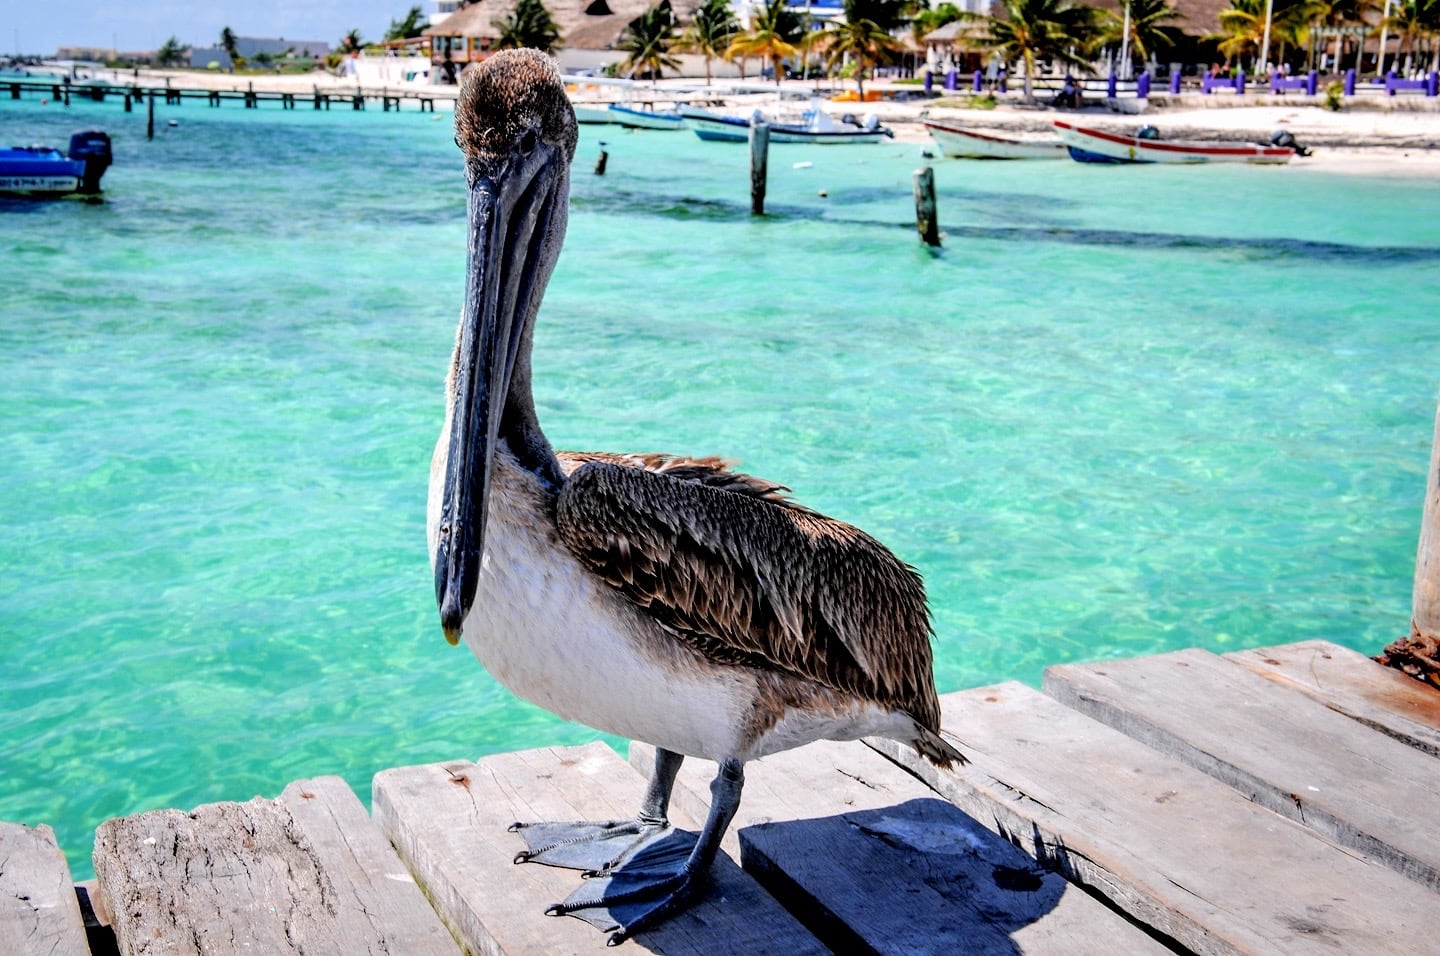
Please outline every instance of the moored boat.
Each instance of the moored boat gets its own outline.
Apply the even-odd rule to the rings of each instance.
[[[69,195],[95,195],[101,193],[100,180],[112,161],[111,141],[107,134],[98,130],[85,130],[72,135],[67,152],[63,154],[57,148],[46,146],[16,146],[0,148],[0,194],[40,197],[51,197]]]
[[[1296,149],[1288,145],[1272,145],[1219,141],[1161,140],[1153,127],[1143,127],[1135,136],[1076,126],[1058,119],[1054,124],[1072,159],[1086,163],[1119,164],[1142,163],[1170,163],[1189,164],[1219,162],[1259,164],[1286,164],[1296,155]]]
[[[584,104],[571,102],[578,123],[596,125],[613,124],[617,121],[606,104]]]
[[[758,109],[750,118],[733,117],[693,107],[681,108],[686,123],[702,140],[742,142],[748,140],[750,127],[756,122],[766,122],[770,130],[769,139],[773,143],[836,144],[877,143],[893,136],[893,131],[880,125],[877,117],[871,115],[862,122],[847,113],[839,122],[817,107],[807,110],[801,123],[769,122]]]
[[[953,158],[1004,159],[1059,159],[1067,157],[1066,148],[1058,136],[1026,137],[978,130],[927,120],[923,124],[945,156]]]
[[[609,107],[612,122],[625,127],[660,130],[678,130],[684,128],[684,119],[678,110],[659,110],[641,109],[612,103]]]

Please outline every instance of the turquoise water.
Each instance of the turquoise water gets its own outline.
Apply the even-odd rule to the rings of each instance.
[[[792,487],[800,500],[869,529],[924,572],[935,614],[938,685],[947,691],[1010,678],[1036,683],[1048,663],[1202,646],[1220,651],[1320,636],[1371,653],[1408,629],[1410,585],[1440,365],[1440,193],[1435,182],[1346,178],[1293,169],[1088,168],[1073,164],[936,164],[945,249],[932,255],[915,240],[910,189],[921,146],[772,149],[768,218],[749,217],[746,150],[675,134],[585,131],[577,161],[570,237],[536,334],[537,403],[558,447],[720,453]],[[441,420],[442,382],[463,286],[464,191],[447,115],[161,106],[156,140],[117,103],[41,106],[0,98],[0,142],[59,141],[90,124],[112,132],[117,155],[104,204],[0,202],[0,819],[51,823],[83,878],[94,825],[113,815],[276,793],[291,779],[338,772],[364,796],[376,769],[594,737],[514,699],[438,632],[423,533],[428,458]],[[591,174],[601,137],[610,154],[607,176]]]

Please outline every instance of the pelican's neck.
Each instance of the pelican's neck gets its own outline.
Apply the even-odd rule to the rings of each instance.
[[[533,315],[524,325],[510,382],[510,388],[500,426],[499,437],[508,447],[523,468],[532,473],[551,494],[557,494],[565,479],[560,464],[538,421],[533,398],[531,368],[531,344],[534,321]]]

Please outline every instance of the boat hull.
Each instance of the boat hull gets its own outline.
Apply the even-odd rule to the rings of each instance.
[[[926,121],[924,125],[944,156],[953,158],[990,159],[1063,159],[1066,154],[1065,146],[1058,137],[1027,139],[1006,136]]]
[[[1072,158],[1079,162],[1111,164],[1189,164],[1212,163],[1283,164],[1290,162],[1295,153],[1290,147],[1265,146],[1247,143],[1154,140],[1071,125],[1057,120],[1055,125]]]
[[[629,128],[660,130],[679,130],[684,128],[684,118],[677,112],[640,110],[613,104],[609,108],[611,122]]]
[[[894,135],[883,126],[870,129],[832,124],[834,128],[819,129],[806,126],[782,123],[768,123],[769,141],[773,143],[822,145],[879,143]],[[748,141],[751,119],[727,116],[695,108],[681,110],[686,124],[701,140],[739,142]]]

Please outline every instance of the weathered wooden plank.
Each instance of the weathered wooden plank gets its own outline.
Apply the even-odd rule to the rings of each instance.
[[[515,865],[512,860],[525,844],[506,828],[515,821],[624,819],[638,812],[645,781],[601,742],[578,748],[554,748],[486,757],[477,763],[463,761],[387,770],[374,777],[373,816],[395,845],[443,919],[468,951],[488,954],[593,953],[604,947],[606,937],[579,919],[546,917],[544,908],[565,898],[581,882],[578,872],[533,864]],[[659,926],[635,935],[634,945],[670,954],[732,952],[822,953],[825,948],[723,853],[713,867],[711,888],[697,905]],[[671,815],[675,825],[696,830],[695,821],[681,812]]]
[[[1380,861],[1427,888],[1440,890],[1440,841],[1435,838],[1434,821],[1440,820],[1440,774],[1433,758],[1336,713],[1295,689],[1283,687],[1199,648],[1160,655],[1085,665],[1059,665],[1046,670],[1043,689],[1051,696],[1233,786],[1249,799]]]
[[[1440,757],[1440,692],[1392,668],[1386,667],[1355,651],[1320,639],[1230,653],[1223,656],[1278,684],[1300,690],[1332,710],[1431,755]]]
[[[49,826],[34,827],[0,821],[0,953],[8,953],[63,956],[90,954],[87,939],[68,865]]]
[[[871,738],[866,743],[902,763],[966,812],[1045,863],[1098,892],[1140,921],[1196,953],[1416,953],[1433,947],[1433,928],[1440,919],[1440,896],[1423,891],[1388,868],[1325,842],[1303,827],[1247,801],[1233,789],[1023,685],[1010,683],[942,697],[942,719],[947,732],[973,763],[954,771],[938,771],[900,744]]]
[[[334,776],[291,783],[278,799],[204,805],[187,814],[174,810],[155,811],[106,822],[97,830],[94,856],[97,888],[110,915],[120,951],[126,954],[171,954],[249,951],[269,953],[456,953],[458,948],[347,784]]]
[[[1165,947],[1059,875],[1040,868],[1029,857],[960,811],[907,771],[859,743],[823,741],[747,764],[745,792],[731,829],[743,849],[743,865],[835,952],[928,954],[1101,953],[1165,953]],[[697,817],[709,812],[708,782],[716,770],[713,762],[690,759],[681,767],[673,802]],[[630,760],[638,770],[653,767],[653,747],[632,742]]]

